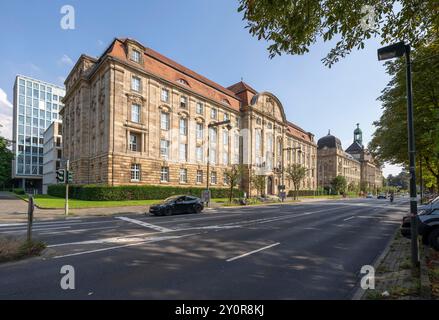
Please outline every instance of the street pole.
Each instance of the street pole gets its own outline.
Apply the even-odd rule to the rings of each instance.
[[[420,154],[419,158],[419,162],[420,176],[420,203],[423,204],[423,180],[422,163],[422,158]]]
[[[209,176],[210,158],[210,128],[208,125],[207,139],[208,137],[207,150],[207,166],[206,183],[206,189],[209,193]],[[209,207],[210,199],[209,199],[206,206]]]
[[[407,111],[408,139],[409,161],[410,183],[410,201],[411,223],[411,259],[413,267],[417,267],[419,264],[418,239],[417,224],[417,200],[416,183],[415,160],[415,141],[413,117],[413,106],[412,89],[411,68],[410,45],[405,45],[406,69],[407,95]]]
[[[68,197],[69,199],[69,184],[68,180],[69,172],[69,160],[67,160],[66,164],[65,181],[66,188],[65,193],[65,216],[68,216],[69,212]]]

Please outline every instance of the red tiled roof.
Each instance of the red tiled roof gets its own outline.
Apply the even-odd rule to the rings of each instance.
[[[255,94],[257,94],[257,91],[243,81],[242,81],[235,83],[235,84],[228,87],[227,89],[228,89],[236,94],[238,94],[246,90],[250,91]]]
[[[240,101],[233,91],[227,89],[218,84],[170,59],[150,48],[145,48],[144,55],[144,67],[145,71],[149,72],[173,83],[179,84],[177,80],[182,79],[186,81],[191,89],[192,90],[201,95],[223,104],[226,99],[230,102],[229,106],[239,112]],[[129,39],[116,39],[108,52],[108,55],[116,57],[128,63],[133,64],[127,57],[124,42]]]

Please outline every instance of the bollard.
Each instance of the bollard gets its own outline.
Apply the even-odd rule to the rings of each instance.
[[[32,227],[33,221],[34,203],[34,198],[31,196],[29,196],[28,207],[28,216],[27,235],[27,240],[29,243],[32,239]]]

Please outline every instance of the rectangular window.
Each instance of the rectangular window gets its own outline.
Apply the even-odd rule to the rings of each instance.
[[[160,180],[162,182],[169,182],[169,167],[161,167]]]
[[[135,91],[140,92],[141,85],[140,82],[140,78],[136,77],[133,76],[132,79],[131,85],[131,89]]]
[[[187,108],[187,97],[183,96],[181,96],[180,99],[180,107],[183,108]]]
[[[196,183],[203,183],[203,171],[201,170],[197,170],[196,181]]]
[[[196,138],[199,139],[203,139],[203,130],[204,128],[202,123],[197,123],[196,126]]]
[[[170,125],[169,121],[170,117],[169,113],[161,112],[161,129],[164,130],[169,130],[170,126]]]
[[[170,142],[167,140],[161,139],[160,144],[160,153],[161,157],[167,160],[168,158],[169,160],[169,148]]]
[[[223,117],[224,121],[229,120],[229,115],[226,113],[225,112]]]
[[[239,164],[239,155],[240,149],[239,147],[240,143],[239,138],[239,134],[235,134],[234,141],[234,162],[235,164]]]
[[[229,178],[225,173],[223,176],[223,183],[224,185],[228,185],[229,183]]]
[[[196,149],[196,156],[197,162],[202,162],[203,160],[203,151],[202,146],[197,146]]]
[[[131,121],[133,122],[140,123],[140,105],[136,104],[132,104],[131,109]]]
[[[196,113],[199,114],[203,114],[203,104],[199,102],[198,102],[196,106]]]
[[[216,171],[212,171],[211,174],[211,184],[216,184],[217,182],[217,175]]]
[[[211,111],[211,119],[216,119],[217,117],[217,110],[214,108],[212,108]]]
[[[166,89],[162,89],[161,94],[161,101],[166,102],[168,103],[169,101],[169,91]]]
[[[140,151],[138,147],[139,141],[138,135],[136,134],[130,133],[129,146],[130,151],[134,151],[135,152]]]
[[[180,135],[185,136],[187,136],[187,119],[181,118],[180,117],[179,126]]]
[[[139,63],[140,63],[141,54],[140,53],[138,50],[133,50],[131,56],[131,58],[134,62]]]
[[[185,144],[181,143],[179,146],[179,157],[180,161],[185,161],[186,163],[187,159],[187,144]]]
[[[131,181],[140,181],[140,164],[131,164]]]
[[[180,169],[180,183],[187,183],[187,169]]]
[[[229,139],[229,135],[227,130],[224,130],[223,133],[223,145],[227,147],[228,145]]]

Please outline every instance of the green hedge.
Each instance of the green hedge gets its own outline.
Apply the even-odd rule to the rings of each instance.
[[[205,188],[195,187],[182,187],[160,186],[145,185],[143,186],[114,186],[114,187],[106,185],[69,185],[69,197],[74,199],[96,201],[106,201],[110,200],[114,201],[127,200],[149,200],[164,199],[172,195],[185,194],[193,195],[199,197]],[[57,197],[65,197],[65,185],[50,185],[48,188],[48,194]],[[211,188],[212,198],[225,198],[229,196],[229,189],[225,188]],[[235,188],[233,193],[233,197],[242,197],[243,193]]]
[[[25,195],[25,190],[21,188],[15,188],[11,190],[13,191],[12,192],[18,195]]]
[[[321,194],[319,191],[315,190],[299,190],[298,192],[298,196],[313,196]],[[295,193],[295,191],[293,190],[289,190],[287,196],[289,197],[293,197]]]

